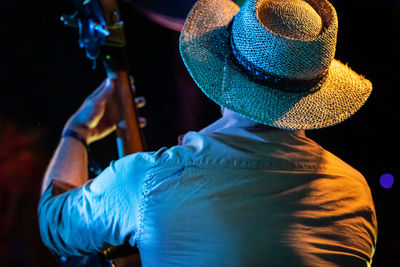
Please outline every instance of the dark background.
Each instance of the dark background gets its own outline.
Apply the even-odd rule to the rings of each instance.
[[[74,11],[68,1],[11,1],[1,0],[0,5],[0,84],[1,88],[0,105],[0,266],[51,266],[55,264],[51,256],[40,240],[37,227],[36,209],[42,175],[59,138],[64,123],[90,92],[100,84],[104,77],[103,68],[91,69],[92,65],[77,44],[77,32],[65,27],[59,20],[60,15]],[[378,244],[374,260],[374,266],[398,266],[396,259],[400,252],[399,204],[400,200],[400,180],[398,128],[399,85],[400,9],[399,2],[394,0],[331,0],[339,15],[339,31],[336,58],[345,63],[372,81],[374,89],[371,97],[360,111],[350,119],[337,126],[306,133],[313,139],[363,173],[371,188],[376,207],[379,226]],[[149,21],[136,10],[125,8],[131,68],[135,77],[138,94],[146,96],[148,104],[140,113],[149,120],[145,135],[150,150],[176,144],[177,136],[191,130],[199,130],[219,117],[219,108],[204,96],[191,80],[184,67],[179,55],[178,46],[179,33],[164,28]],[[91,147],[91,155],[104,166],[116,156],[112,136]],[[151,2],[151,8],[172,15],[184,14],[194,1],[158,1]],[[385,173],[390,173],[395,177],[392,189],[381,188],[378,178]]]

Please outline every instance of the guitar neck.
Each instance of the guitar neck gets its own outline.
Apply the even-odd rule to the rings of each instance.
[[[113,56],[105,56],[104,62],[106,69],[108,78],[113,79],[115,82],[116,88],[112,103],[110,103],[112,112],[113,119],[116,123],[117,128],[116,131],[117,136],[116,140],[118,151],[119,158],[133,153],[145,151],[145,144],[143,135],[140,127],[138,114],[134,102],[134,97],[131,89],[131,85],[126,64],[124,55],[116,55],[115,52]]]

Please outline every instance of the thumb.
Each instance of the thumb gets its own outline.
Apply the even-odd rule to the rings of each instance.
[[[107,78],[102,86],[99,87],[100,90],[95,94],[93,96],[92,100],[96,102],[102,102],[102,100],[106,100],[108,97],[112,95],[115,90],[116,86],[115,81],[109,78]]]

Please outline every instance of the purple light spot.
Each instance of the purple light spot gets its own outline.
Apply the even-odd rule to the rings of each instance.
[[[392,187],[394,182],[394,178],[393,175],[392,175],[388,173],[384,174],[380,177],[380,185],[384,188],[388,189]]]

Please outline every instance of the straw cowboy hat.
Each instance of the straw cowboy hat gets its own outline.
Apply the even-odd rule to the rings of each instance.
[[[180,49],[183,60],[192,77],[205,94],[219,105],[260,123],[284,129],[313,129],[326,127],[342,122],[356,112],[366,101],[372,90],[371,83],[334,58],[338,26],[337,14],[333,6],[325,0],[247,0],[241,8],[229,0],[200,0],[192,8],[180,36]]]

